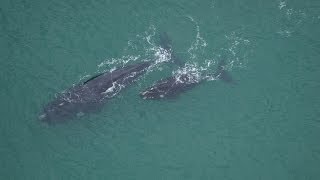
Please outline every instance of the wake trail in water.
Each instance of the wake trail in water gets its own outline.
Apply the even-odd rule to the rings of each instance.
[[[279,25],[279,29],[276,33],[283,37],[287,38],[292,36],[301,27],[307,22],[308,18],[311,19],[315,19],[315,17],[308,17],[306,10],[296,9],[291,6],[293,5],[288,4],[287,1],[283,0],[279,0],[278,3],[278,8],[280,12],[280,15],[278,21]]]
[[[167,62],[171,60],[171,53],[164,49],[159,45],[155,44],[156,36],[155,38],[157,29],[152,25],[146,30],[146,31],[141,34],[137,34],[135,38],[128,41],[127,47],[125,47],[124,54],[126,54],[119,58],[115,58],[107,59],[101,62],[98,66],[99,71],[103,71],[103,69],[110,68],[115,68],[115,67],[120,65],[124,66],[130,63],[141,61],[153,61],[153,65],[149,69],[148,71],[152,71],[155,67],[157,67],[163,63],[163,62]]]
[[[185,64],[177,70],[172,71],[172,75],[176,77],[177,81],[181,76],[187,76],[192,81],[198,82],[203,80],[212,81],[218,79],[216,75],[217,67],[220,61],[225,61],[226,63],[222,68],[227,71],[231,71],[236,68],[245,68],[247,63],[249,54],[251,53],[250,48],[250,41],[244,38],[238,33],[234,31],[228,34],[224,34],[227,46],[228,47],[222,47],[217,50],[212,50],[204,37],[201,35],[199,23],[191,16],[186,16],[195,26],[195,31],[196,29],[194,40],[191,44],[187,51],[188,55],[188,59]],[[212,53],[211,56],[208,57],[208,53]]]

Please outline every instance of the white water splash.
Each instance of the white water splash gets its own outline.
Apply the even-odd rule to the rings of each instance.
[[[212,62],[214,61],[208,60],[205,65],[202,66],[195,62],[191,63],[186,63],[185,66],[181,67],[172,73],[175,78],[177,82],[189,83],[196,83],[204,80],[211,81],[215,80],[218,78],[213,74],[215,73],[210,72],[211,67],[214,63]],[[184,77],[187,77],[187,82],[186,82],[186,78]]]
[[[290,37],[292,35],[293,31],[287,30],[279,30],[277,33],[284,37]]]
[[[175,77],[177,81],[182,81],[180,80],[182,76],[187,75],[189,79],[190,84],[191,83],[195,82],[199,82],[201,79],[201,73],[200,68],[199,68],[197,63],[190,64],[186,63],[184,67],[180,68],[177,70],[173,72],[173,74]]]
[[[229,34],[230,35],[225,35],[226,40],[227,38],[228,43],[228,47],[226,48],[222,48],[222,50],[226,51],[224,57],[221,58],[226,58],[229,60],[227,65],[225,68],[230,71],[234,68],[238,67],[239,68],[245,68],[245,67],[247,63],[247,57],[248,57],[250,53],[248,50],[249,45],[250,47],[250,42],[249,40],[244,38],[239,35],[234,31]]]
[[[151,70],[164,62],[167,62],[171,60],[171,51],[164,49],[159,45],[158,46],[155,42],[156,29],[152,24],[149,28],[148,33],[145,33],[146,35],[145,39],[149,46],[145,49],[146,53],[151,55],[152,59],[153,59],[154,63],[151,68],[148,68]]]
[[[279,30],[276,33],[282,36],[287,38],[291,36],[299,27],[300,26],[305,22],[307,18],[307,14],[302,10],[297,9],[293,8],[284,1],[279,1],[279,7],[281,14],[280,18],[279,16],[280,26],[281,26]]]
[[[87,75],[80,76],[79,80],[80,79],[79,81],[82,81],[89,78],[90,77],[92,76],[89,74],[85,74]],[[75,86],[75,84],[72,85]]]
[[[193,18],[194,17],[188,16],[187,17],[195,24],[196,28],[196,37],[195,41],[191,44],[191,46],[188,50],[189,55],[190,53],[191,59],[193,59],[197,58],[198,51],[197,53],[197,51],[202,49],[206,47],[207,46],[207,42],[204,39],[200,34],[200,28],[198,24]]]
[[[167,62],[171,60],[171,51],[162,48],[157,42],[158,35],[156,34],[157,30],[154,25],[150,25],[146,30],[140,34],[137,34],[134,38],[129,40],[126,47],[124,49],[124,55],[119,58],[112,58],[102,61],[98,66],[98,71],[103,72],[107,69],[111,69],[111,71],[116,69],[116,67],[122,66],[122,67],[128,64],[132,64],[132,62],[152,61],[152,65],[147,69],[146,75],[156,70],[162,70],[162,66],[164,62]],[[132,54],[134,53],[139,53],[139,55]],[[139,77],[144,78],[145,76]]]
[[[245,68],[248,62],[248,56],[252,53],[250,40],[245,38],[241,36],[241,32],[234,31],[230,33],[225,35],[227,45],[217,50],[213,50],[211,57],[208,57],[208,52],[212,51],[209,46],[204,37],[201,36],[199,23],[195,21],[193,17],[189,16],[187,17],[195,24],[196,28],[195,41],[191,43],[190,47],[187,51],[189,55],[189,59],[184,67],[182,67],[172,73],[178,81],[182,77],[188,76],[191,81],[198,81],[205,80],[210,81],[217,80],[216,72],[218,67],[217,66],[222,59],[227,64],[223,66],[227,71],[231,71],[235,68]]]
[[[111,98],[117,95],[125,86],[122,84],[116,83],[118,82],[113,82],[111,87],[109,88],[105,91],[100,94],[102,94],[106,97],[103,98]]]
[[[128,46],[124,48],[124,54],[126,54],[119,58],[113,58],[107,59],[98,64],[98,69],[104,69],[109,68],[113,66],[121,64],[123,66],[124,66],[129,63],[134,62],[139,60],[143,61],[147,61],[154,60],[156,64],[157,63],[161,63],[170,60],[170,55],[168,58],[168,52],[164,51],[161,47],[157,46],[155,42],[156,29],[154,25],[150,25],[142,34],[137,34],[136,37],[128,41],[127,45]],[[139,53],[139,55],[136,55],[132,53]]]
[[[151,25],[148,30],[148,31],[145,32],[145,38],[148,43],[149,44],[153,46],[155,46],[154,41],[153,43],[153,38],[155,35],[156,29],[154,25]]]
[[[117,65],[121,64],[124,65],[128,63],[128,62],[135,61],[136,61],[141,57],[139,56],[126,55],[120,58],[113,58],[106,60],[102,62],[98,65],[98,68],[105,68],[113,65]]]
[[[279,6],[278,6],[280,10],[285,7],[286,7],[286,2],[284,1],[280,1],[279,4]]]

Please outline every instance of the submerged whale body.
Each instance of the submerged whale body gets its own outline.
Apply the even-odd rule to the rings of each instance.
[[[150,87],[141,92],[140,91],[140,96],[144,99],[155,99],[155,100],[175,97],[184,92],[194,87],[204,81],[208,79],[207,78],[203,78],[199,79],[199,77],[191,73],[184,73],[186,74],[182,74],[165,78],[160,80],[156,82]],[[232,78],[228,72],[224,69],[226,62],[223,60],[219,62],[217,70],[213,75],[214,78],[220,79],[226,82],[233,82]]]
[[[151,87],[149,87],[140,93],[140,96],[144,99],[160,99],[171,98],[175,97],[184,92],[194,87],[199,84],[208,79],[208,77],[201,78],[199,75],[188,72],[183,74],[179,74],[156,81]],[[171,61],[178,65],[180,68],[184,64],[174,52],[172,49],[171,40],[165,32],[160,35],[160,44],[165,44],[161,46],[167,50],[171,51]],[[223,60],[219,61],[216,72],[213,74],[211,74],[211,78],[221,79],[223,81],[232,83],[233,80],[229,73],[225,69],[226,62],[224,57]]]
[[[180,74],[162,79],[156,82],[150,87],[141,92],[140,91],[140,96],[144,99],[159,99],[172,98],[194,87],[204,81],[208,79],[207,77],[202,78],[195,74],[191,72],[186,72],[188,73]],[[181,67],[185,64],[176,56],[172,48],[172,44],[171,40],[165,32],[160,35],[160,43],[163,48],[171,53],[171,61]],[[215,78],[220,79],[226,82],[233,82],[233,80],[229,73],[224,69],[225,64],[226,66],[226,62],[223,58],[218,64],[216,72],[211,75]]]
[[[152,86],[140,93],[140,96],[144,99],[157,99],[174,97],[183,92],[188,90],[192,88],[197,84],[200,82],[193,80],[193,78],[191,74],[182,74],[184,75],[176,76],[172,76],[158,81]]]
[[[62,93],[61,93],[51,102],[44,107],[43,114],[39,115],[39,119],[49,123],[57,122],[83,115],[83,113],[90,112],[96,110],[101,107],[107,100],[113,97],[118,94],[121,90],[129,85],[133,82],[147,70],[147,68],[151,66],[152,62],[144,62],[140,63],[123,67],[110,72],[107,72],[94,76],[86,81],[78,84]]]

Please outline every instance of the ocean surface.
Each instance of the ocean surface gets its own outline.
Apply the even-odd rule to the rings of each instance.
[[[0,7],[0,179],[87,179],[136,180],[165,179],[170,180],[208,179],[227,180],[320,180],[320,33],[320,0],[273,0],[269,1],[255,0],[208,0],[192,1],[182,0],[114,1],[91,0],[49,1],[1,0]],[[51,126],[39,121],[38,117],[44,106],[58,94],[98,73],[112,70],[116,67],[154,59],[157,64],[131,86],[125,89],[103,106],[102,110],[66,122]],[[141,99],[138,93],[160,79],[181,72],[190,72],[203,76],[213,73],[222,59],[228,63],[224,68],[233,76],[234,83],[226,83],[213,77],[175,98],[158,101]],[[159,35],[165,31],[171,39],[174,51],[186,65],[182,67],[174,67],[159,45]]]

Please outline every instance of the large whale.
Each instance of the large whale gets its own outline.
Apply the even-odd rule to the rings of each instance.
[[[76,117],[88,112],[94,111],[99,108],[109,99],[113,97],[118,94],[121,90],[129,85],[145,72],[152,62],[142,62],[140,63],[126,66],[122,67],[110,72],[106,72],[95,76],[89,79],[84,82],[78,84],[57,95],[55,99],[44,107],[43,112],[39,117],[42,120],[46,122],[51,123],[62,121]]]
[[[123,89],[134,82],[137,78],[144,74],[147,70],[153,63],[153,61],[148,61],[117,68],[113,71],[102,73],[92,77],[87,80],[76,85],[68,89],[63,92],[58,94],[55,99],[44,106],[43,111],[39,117],[39,119],[46,122],[50,124],[60,122],[80,116],[86,113],[95,111],[100,108],[105,104],[107,100],[115,96]],[[159,46],[169,53],[171,52],[171,42],[166,33],[162,33],[159,37]]]
[[[183,73],[185,74],[180,74],[165,78],[155,82],[151,87],[149,87],[140,93],[140,96],[144,99],[154,99],[154,100],[171,98],[175,97],[184,92],[191,89],[201,83],[208,79],[207,77],[201,78],[200,79],[198,75],[191,73]],[[210,78],[212,78],[212,76],[217,79],[220,79],[226,82],[233,82],[233,80],[229,73],[225,70],[225,66],[226,64],[225,60],[221,60],[218,64],[218,67],[216,71]]]

